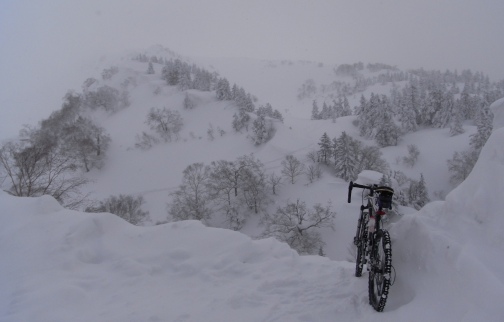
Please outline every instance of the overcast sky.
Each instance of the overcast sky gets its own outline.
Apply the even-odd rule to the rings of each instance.
[[[34,124],[51,111],[60,108],[62,97],[68,88],[78,89],[85,77],[82,70],[83,63],[104,54],[121,52],[130,49],[143,49],[157,43],[183,55],[198,56],[238,57],[321,61],[326,63],[383,62],[403,68],[449,69],[482,71],[495,80],[504,79],[504,1],[498,0],[225,0],[0,0],[0,118],[2,122],[0,138],[16,133],[22,123]]]

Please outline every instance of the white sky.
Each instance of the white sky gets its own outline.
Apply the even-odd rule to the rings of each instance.
[[[238,0],[105,0],[72,1],[68,0],[0,0],[0,118],[9,120],[0,133],[0,138],[17,132],[21,123],[34,123],[61,105],[61,98],[68,88],[78,89],[85,77],[82,70],[83,62],[102,54],[134,48],[143,49],[155,44],[160,44],[184,55],[281,59],[322,61],[327,63],[382,62],[404,68],[449,69],[483,71],[494,80],[500,80],[504,74],[504,44],[502,40],[504,11],[504,1],[496,0],[385,0],[379,1],[351,0],[256,0],[252,1]]]

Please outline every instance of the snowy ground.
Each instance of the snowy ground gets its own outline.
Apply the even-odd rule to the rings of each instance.
[[[282,187],[276,204],[299,198],[309,204],[331,202],[337,214],[335,231],[323,231],[327,256],[300,256],[274,239],[252,240],[260,231],[252,219],[241,233],[224,229],[204,227],[200,222],[180,222],[148,227],[134,227],[114,215],[81,213],[63,209],[52,198],[14,198],[0,191],[0,253],[4,255],[0,265],[0,321],[390,321],[502,321],[504,290],[502,253],[504,249],[502,209],[497,200],[504,192],[504,146],[504,104],[502,100],[494,104],[494,131],[470,177],[442,201],[433,202],[419,212],[403,209],[406,214],[392,224],[393,262],[397,275],[384,313],[377,313],[368,305],[367,274],[356,279],[349,249],[358,214],[357,191],[354,204],[346,204],[347,183],[327,173],[321,180],[309,185],[306,179]],[[311,101],[297,101],[296,90],[305,79],[312,77],[324,83],[329,78],[327,71],[314,64],[293,65],[279,64],[240,70],[229,61],[214,65],[222,74],[283,112],[285,120],[273,139],[264,146],[254,148],[244,134],[234,135],[230,127],[234,107],[225,102],[215,102],[211,94],[194,92],[201,105],[192,111],[182,111],[185,122],[180,141],[158,146],[146,152],[134,149],[135,135],[145,129],[145,115],[151,107],[180,106],[184,95],[164,87],[161,95],[153,96],[152,92],[161,82],[158,74],[137,77],[137,86],[131,89],[132,106],[122,112],[102,120],[113,140],[107,167],[89,174],[96,181],[89,188],[95,198],[105,198],[112,194],[126,193],[143,195],[154,220],[165,219],[168,196],[180,183],[182,171],[188,164],[222,159],[231,160],[252,152],[264,163],[268,171],[279,172],[281,160],[289,153],[302,159],[317,143],[325,131],[332,139],[343,131],[357,135],[351,116],[332,121],[310,121]],[[454,152],[465,149],[474,127],[465,125],[466,133],[452,138],[446,130],[427,130],[406,136],[400,146],[383,149],[384,157],[397,169],[414,178],[423,173],[431,191],[449,191],[446,161]],[[414,169],[392,164],[395,159],[406,155],[406,145],[416,143],[422,153]],[[228,134],[211,141],[205,136],[209,123],[223,128]],[[147,66],[129,62],[131,70],[123,73],[137,75]]]
[[[504,193],[503,183],[494,179],[504,176],[504,128],[494,131],[483,151],[476,168],[467,180],[449,195],[446,202],[433,202],[417,213],[405,216],[392,226],[394,267],[397,274],[385,312],[376,314],[368,304],[366,274],[360,278],[353,277],[354,264],[346,261],[334,261],[318,256],[299,256],[287,246],[273,239],[253,240],[243,234],[223,229],[204,227],[200,222],[188,221],[149,227],[132,226],[113,215],[81,213],[63,209],[52,197],[16,198],[1,192],[0,250],[4,259],[1,263],[0,321],[379,321],[502,321],[504,308],[500,303],[504,295],[504,280],[501,273],[504,266],[501,256],[504,246],[501,232],[504,226],[497,197]]]

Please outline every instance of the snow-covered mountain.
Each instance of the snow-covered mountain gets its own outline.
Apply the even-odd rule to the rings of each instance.
[[[406,215],[392,226],[394,266],[397,274],[385,312],[378,314],[367,304],[367,280],[353,276],[354,266],[352,262],[331,260],[318,256],[300,256],[283,244],[273,239],[253,240],[240,233],[224,229],[209,228],[196,221],[185,221],[150,227],[133,226],[113,215],[81,213],[64,209],[51,197],[19,198],[0,193],[2,207],[0,233],[2,240],[0,247],[4,260],[0,262],[2,286],[0,308],[2,321],[273,321],[500,321],[504,313],[500,300],[504,295],[504,282],[500,273],[504,265],[501,256],[504,245],[501,235],[503,225],[498,197],[504,190],[498,178],[504,174],[503,127],[495,129],[469,178],[447,196],[447,201],[431,203],[419,212]],[[493,109],[504,109],[503,101]]]
[[[325,169],[322,178],[312,183],[301,176],[294,184],[284,183],[266,211],[271,212],[288,201],[302,200],[309,205],[330,203],[335,212],[334,229],[321,229],[327,257],[298,255],[286,245],[272,239],[252,240],[263,232],[258,218],[251,215],[241,232],[206,227],[193,220],[143,227],[132,226],[114,215],[82,213],[61,208],[52,197],[16,198],[1,192],[0,247],[6,259],[1,264],[0,320],[5,321],[321,321],[391,321],[499,321],[504,312],[498,301],[504,294],[503,280],[498,274],[504,267],[504,262],[498,259],[504,245],[499,233],[504,226],[499,217],[497,196],[504,190],[499,180],[504,170],[501,141],[504,101],[493,103],[494,129],[471,175],[442,201],[435,201],[418,212],[404,206],[390,225],[396,278],[384,314],[378,314],[367,304],[367,276],[354,278],[351,250],[359,203],[346,204],[347,183]],[[109,86],[129,91],[129,106],[116,113],[93,112],[90,116],[110,134],[111,142],[105,166],[87,173],[92,182],[85,188],[96,200],[120,194],[142,195],[153,222],[168,220],[166,206],[181,183],[184,169],[191,163],[230,160],[252,153],[264,164],[267,171],[279,174],[286,154],[305,160],[307,152],[318,149],[318,142],[325,131],[332,139],[344,132],[370,145],[374,142],[360,138],[352,116],[329,120],[311,120],[312,100],[330,94],[330,89],[299,100],[299,88],[310,78],[319,86],[335,81],[334,67],[310,62],[275,62],[240,59],[186,59],[156,46],[149,54],[196,63],[243,87],[257,98],[256,105],[269,103],[283,114],[283,123],[275,122],[275,135],[265,144],[253,145],[249,132],[235,133],[232,126],[233,115],[238,111],[234,102],[217,100],[214,92],[184,91],[168,86],[160,77],[161,64],[154,64],[155,74],[147,74],[147,63],[132,59],[132,55],[102,60],[90,74],[98,80],[93,86]],[[380,150],[392,168],[416,179],[423,173],[433,200],[451,190],[446,162],[454,152],[468,148],[470,135],[476,132],[475,125],[465,124],[463,135],[450,136],[447,129],[425,129],[406,135],[398,145]],[[158,144],[147,150],[136,149],[137,135],[149,130],[145,120],[150,109],[164,107],[179,111],[184,123],[177,140]],[[406,155],[409,144],[417,145],[421,155],[413,168],[398,161]],[[392,85],[374,84],[364,92],[387,93]],[[366,171],[356,180],[364,183],[379,179],[376,173]],[[103,79],[101,73],[112,66],[119,68],[112,77]],[[187,94],[195,105],[191,110],[182,108]],[[359,93],[348,98],[352,107],[358,105]],[[219,130],[220,134],[209,137],[209,129]],[[222,221],[216,220],[213,226],[226,227]]]

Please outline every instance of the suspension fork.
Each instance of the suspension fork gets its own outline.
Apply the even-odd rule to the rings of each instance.
[[[368,208],[362,205],[361,204],[360,211],[360,216],[358,220],[357,228],[356,233],[354,240],[354,244],[357,245],[361,242],[361,238],[360,240],[361,234],[362,234],[361,229],[366,227],[361,226],[365,223],[362,222],[365,220],[364,210]]]

